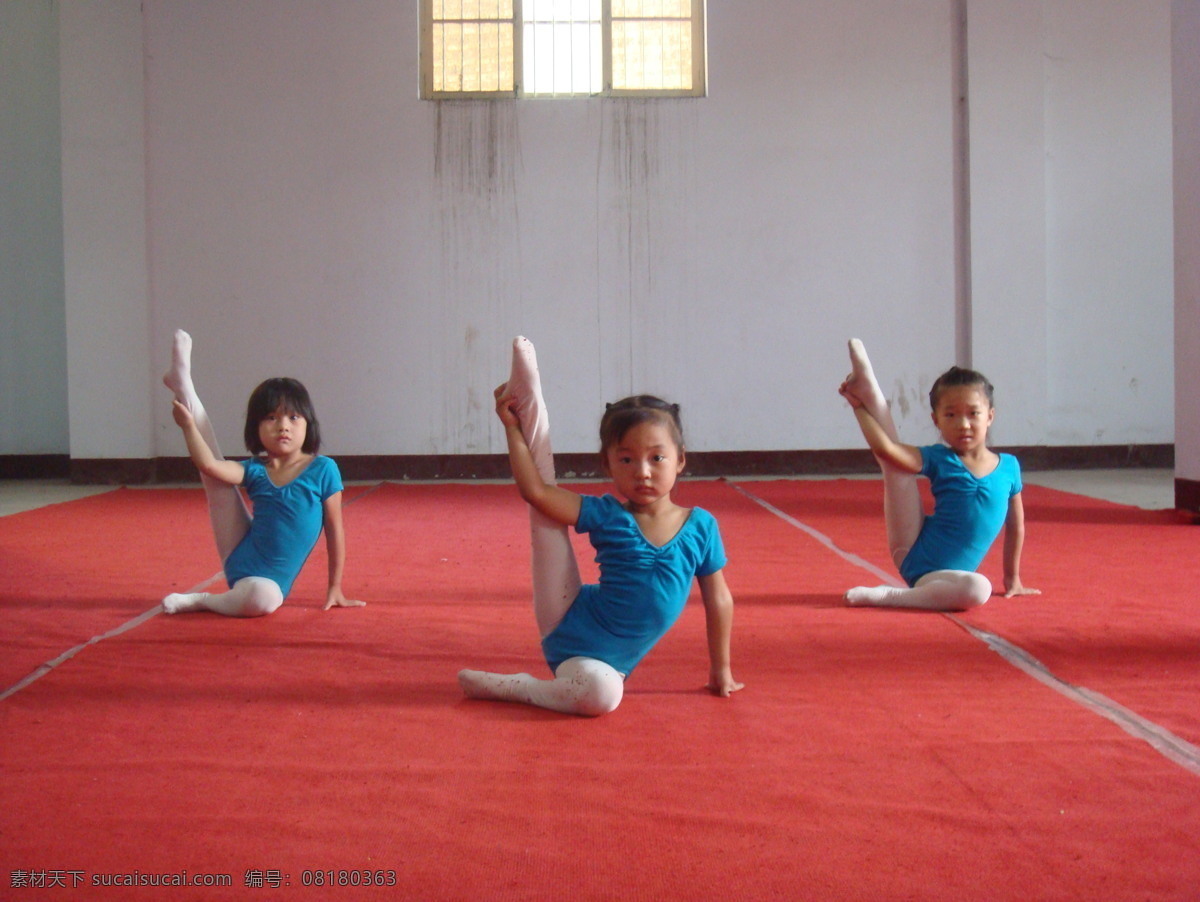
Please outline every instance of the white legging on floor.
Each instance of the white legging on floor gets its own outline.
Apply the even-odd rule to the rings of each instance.
[[[936,610],[960,610],[983,604],[991,596],[991,582],[979,573],[954,570],[938,570],[924,575],[910,588],[887,586],[855,588],[846,593],[847,600],[854,604],[918,608]],[[884,511],[889,550],[895,566],[899,568],[920,534],[925,516],[916,475],[898,469],[877,456],[884,482]],[[862,342],[854,338],[848,343],[852,370],[847,380],[852,391],[892,440],[899,443],[900,439],[886,399],[877,381]]]
[[[282,591],[273,580],[259,577],[247,577],[237,582],[226,593],[175,593],[163,599],[164,610],[169,614],[197,610],[209,610],[229,616],[253,617],[271,613],[283,603]],[[213,533],[220,559],[223,563],[247,534],[252,518],[240,491],[236,487],[201,474]],[[191,357],[192,339],[188,333],[178,329],[174,336],[171,365],[163,379],[164,383],[191,412],[202,438],[216,457],[223,460],[211,421],[195,390],[191,375]]]
[[[467,670],[459,673],[460,684],[469,697],[521,702],[565,713],[595,716],[616,709],[623,695],[623,675],[607,664],[593,658],[575,657],[561,663],[553,680],[539,680],[528,674],[499,674]],[[544,638],[558,625],[580,591],[581,578],[567,527],[530,508],[534,614],[540,636]],[[534,347],[526,338],[519,337],[513,341],[512,369],[507,385],[527,443],[542,479],[548,484],[556,483],[546,407],[542,394]]]

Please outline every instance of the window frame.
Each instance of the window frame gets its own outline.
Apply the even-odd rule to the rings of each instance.
[[[523,0],[513,0],[513,88],[509,90],[487,91],[434,91],[433,86],[433,0],[420,0],[419,97],[423,100],[497,100],[514,99],[547,100],[582,99],[611,97],[648,99],[706,97],[708,89],[706,13],[706,0],[691,0],[692,48],[692,87],[688,89],[614,89],[612,65],[612,0],[601,0],[601,28],[602,84],[599,92],[541,93],[525,93],[523,83],[524,70],[522,12]]]

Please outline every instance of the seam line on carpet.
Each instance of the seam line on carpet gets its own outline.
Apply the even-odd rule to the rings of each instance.
[[[995,634],[970,625],[950,613],[939,612],[944,617],[984,644],[1012,666],[1076,703],[1113,723],[1130,735],[1145,742],[1170,761],[1200,776],[1200,748],[1102,694],[1060,679],[1042,662],[1022,648]],[[829,536],[793,517],[737,483],[730,481],[729,485],[741,494],[781,519],[812,537],[848,562],[868,571],[889,585],[900,586],[896,578],[855,554],[840,547]]]
[[[158,604],[147,611],[104,633],[94,636],[88,640],[64,652],[55,658],[40,665],[32,672],[0,694],[1,702],[44,676],[88,647],[106,639],[114,637],[133,629],[162,612],[162,604]],[[216,581],[222,576],[222,570],[188,590],[189,593],[202,591]]]
[[[62,653],[55,658],[40,665],[19,681],[0,693],[0,701],[5,700],[47,674],[88,647],[106,639],[120,635],[139,626],[153,617],[162,612],[161,602],[145,612],[106,632],[98,635]],[[223,570],[187,590],[187,594],[203,591],[223,576]],[[358,500],[372,493],[383,484],[379,483],[353,497],[344,505],[348,507]]]

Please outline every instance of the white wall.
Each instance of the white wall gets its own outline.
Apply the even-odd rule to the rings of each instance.
[[[1200,406],[1196,399],[1196,386],[1200,384],[1200,0],[1173,0],[1174,161],[1175,223],[1175,300],[1176,478],[1200,482]]]
[[[118,362],[106,367],[88,335],[72,332],[71,445],[76,456],[137,456],[142,421],[154,422],[149,454],[183,453],[154,373],[166,365],[171,329],[182,325],[196,336],[196,381],[232,451],[249,389],[268,374],[292,373],[312,388],[332,455],[501,452],[489,390],[506,375],[508,338],[523,331],[538,343],[558,451],[591,451],[602,402],[641,389],[681,401],[693,450],[859,447],[861,440],[834,388],[846,370],[845,337],[863,337],[912,440],[932,438],[923,398],[932,377],[955,361],[952,3],[948,0],[865,0],[851,4],[786,0],[709,4],[709,98],[655,102],[585,100],[438,104],[417,100],[417,4],[375,0],[351,3],[146,0],[136,36],[131,2],[63,7],[64,167],[69,222],[97,194],[119,210],[93,242],[67,241],[70,309],[99,330],[111,312],[126,338]],[[1171,442],[1170,89],[1168,0],[969,0],[973,360],[996,381],[1002,404],[996,437],[1009,445]],[[120,179],[86,174],[81,128],[108,129],[66,99],[99,69],[120,115]],[[96,281],[71,264],[71,249],[113,252],[122,269]],[[127,405],[120,441],[86,416],[97,395]],[[107,8],[111,22],[89,24],[117,46],[66,38]],[[124,180],[144,160],[144,194]],[[76,349],[93,367],[78,387]],[[148,313],[135,285],[139,266],[148,286]],[[134,145],[144,98],[144,157]],[[130,72],[145,64],[144,84],[132,85]],[[80,455],[76,433],[95,436]]]
[[[1047,440],[1048,385],[1047,276],[1047,134],[1044,17],[1042,0],[975,0],[968,8],[968,55],[971,255],[972,347],[971,364],[986,373],[996,387],[997,418],[992,440],[1017,444],[1072,443]]]
[[[58,79],[58,4],[29,0],[6,0],[0,4],[0,454],[65,454],[68,443],[65,314],[63,271]]]
[[[140,0],[72,0],[61,7],[61,67],[63,231],[71,457],[143,459],[152,456],[149,271],[146,243],[147,198],[145,184],[145,152],[142,20]]]
[[[560,451],[591,451],[602,403],[638,389],[660,392],[683,403],[693,449],[739,449],[846,446],[854,426],[833,390],[845,369],[843,340],[857,330],[880,346],[918,316],[932,321],[916,340],[894,350],[890,371],[916,384],[952,354],[950,224],[949,27],[945,2],[856,4],[852,14],[830,4],[775,4],[773,29],[723,3],[709,10],[711,98],[651,104],[623,101],[433,104],[416,99],[417,3],[246,5],[234,2],[147,4],[151,221],[157,345],[163,349],[176,322],[196,332],[199,378],[220,423],[236,421],[251,385],[275,371],[291,371],[311,384],[333,446],[344,453],[444,453],[502,451],[489,391],[506,376],[508,339],[524,331],[538,344]],[[178,438],[161,407],[159,452],[177,451]],[[208,375],[217,364],[230,368],[219,381]]]
[[[1168,4],[1141,4],[1123,0],[1104,0],[1083,5],[1062,0],[1045,4],[1047,93],[1046,123],[1048,400],[1045,437],[1048,444],[1116,444],[1173,440],[1171,319],[1162,299],[1173,297],[1171,190],[1170,18]]]
[[[1172,441],[1172,393],[1171,325],[1161,301],[1172,294],[1171,143],[1169,17],[1161,4],[1157,10],[1117,0],[1086,4],[1029,0],[976,0],[970,4],[971,193],[975,363],[998,385],[997,440],[1025,444],[1134,444]]]

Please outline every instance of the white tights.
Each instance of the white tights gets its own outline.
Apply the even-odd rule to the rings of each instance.
[[[459,682],[467,697],[521,702],[565,713],[594,716],[616,709],[623,695],[623,677],[617,670],[598,660],[577,656],[560,664],[553,680],[540,680],[526,673],[500,674],[465,669],[459,673]],[[544,638],[557,626],[577,596],[582,583],[567,527],[530,508],[534,614],[540,636]],[[530,341],[520,336],[514,340],[511,374],[507,383],[523,433],[541,477],[548,484],[556,483],[546,407],[541,389],[534,348]]]
[[[983,605],[989,598],[993,589],[990,581],[980,573],[954,570],[940,570],[925,574],[910,588],[892,586],[856,587],[847,591],[845,598],[850,605],[911,608],[940,611],[959,611]]]
[[[282,591],[274,581],[258,577],[247,577],[239,581],[226,593],[173,593],[162,600],[164,611],[170,614],[190,611],[209,610],[229,616],[252,617],[271,613],[283,603]],[[250,527],[251,515],[240,492],[236,487],[201,474],[214,536],[220,560],[224,562],[242,540]],[[212,424],[195,390],[191,375],[192,336],[182,330],[177,330],[174,336],[171,365],[162,381],[190,411],[205,442],[218,459],[224,459],[220,451]]]
[[[553,680],[541,680],[527,673],[503,674],[466,670],[459,672],[459,681],[465,695],[470,698],[519,702],[563,713],[584,716],[598,716],[615,710],[623,697],[623,678],[614,668],[598,660],[585,657],[571,657],[559,665]]]
[[[557,626],[577,596],[581,586],[579,570],[567,527],[530,507],[531,553],[534,613],[540,636],[544,638]],[[519,416],[522,431],[540,476],[549,485],[557,484],[549,433],[549,420],[541,388],[534,347],[527,338],[514,338],[511,371],[507,386],[514,399],[513,406]]]
[[[984,604],[991,595],[991,583],[979,573],[951,570],[940,570],[923,575],[912,588],[894,586],[854,587],[844,595],[849,604],[944,610],[962,610]],[[890,554],[896,567],[900,566],[920,534],[925,516],[920,495],[917,476],[898,469],[877,456],[883,477],[885,521]],[[876,379],[864,346],[858,339],[850,339],[849,346],[852,373],[847,377],[848,387],[893,441],[899,442],[899,436],[886,399]]]
[[[237,581],[229,591],[222,593],[173,593],[163,598],[162,605],[165,613],[171,614],[202,610],[208,610],[229,616],[242,617],[254,617],[272,613],[282,605],[283,597],[279,585],[271,579],[260,577],[246,577]]]

